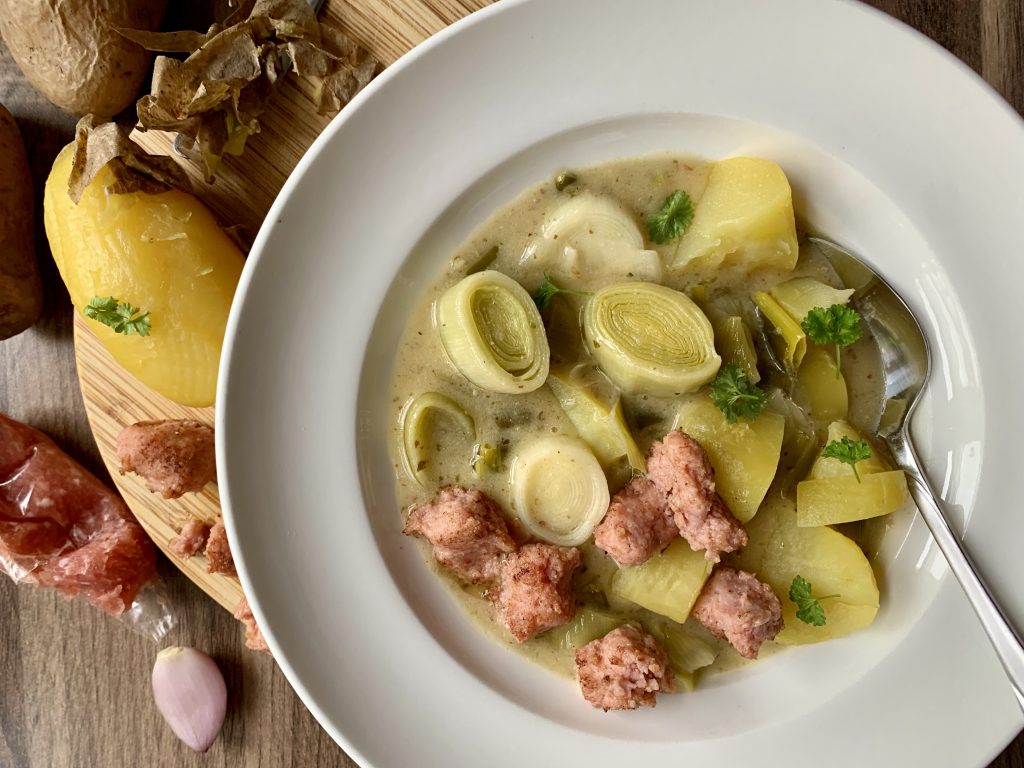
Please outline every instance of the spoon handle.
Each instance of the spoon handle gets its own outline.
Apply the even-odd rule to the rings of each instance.
[[[1024,711],[1024,645],[979,574],[975,566],[950,527],[938,499],[924,474],[910,439],[906,434],[898,434],[889,440],[894,459],[907,475],[910,491],[935,540],[980,620],[1004,668],[1020,706]]]

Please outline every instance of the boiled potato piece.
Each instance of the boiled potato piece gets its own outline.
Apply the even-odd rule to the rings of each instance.
[[[622,568],[613,576],[611,590],[613,594],[680,623],[686,620],[710,573],[713,563],[705,559],[703,551],[693,551],[685,540],[679,538],[665,550],[641,565]]]
[[[730,562],[743,569],[752,572],[771,586],[781,600],[785,627],[775,640],[783,644],[808,644],[843,636],[871,625],[879,607],[879,593],[874,573],[868,560],[855,542],[829,527],[802,528],[797,525],[795,504],[790,500],[773,492],[747,527],[750,543],[737,555],[732,556]],[[819,628],[796,618],[796,605],[788,599],[789,588],[797,574],[811,583],[814,595],[839,595],[821,602],[827,622]]]
[[[91,113],[104,117],[113,117],[134,101],[148,72],[151,53],[117,33],[116,27],[146,30],[158,30],[166,5],[166,0],[68,0],[56,3],[51,0],[0,0],[0,32],[12,56],[31,84],[58,107],[79,116]]]
[[[691,265],[714,268],[724,263],[739,265],[749,270],[764,268],[793,269],[799,257],[791,188],[783,170],[775,163],[764,159],[737,157],[719,161],[711,170],[706,189],[697,204],[693,221],[681,239],[673,263],[673,267],[680,268]]]
[[[801,481],[797,486],[797,522],[800,527],[810,526],[833,525],[878,517],[898,510],[905,504],[908,494],[907,482],[902,470],[862,474],[860,480],[853,476],[839,476]]]
[[[704,448],[715,471],[716,489],[734,515],[744,524],[753,517],[773,480],[779,462],[785,428],[785,416],[765,410],[752,422],[741,418],[729,425],[724,415],[707,397],[699,397],[684,404],[680,409],[673,428],[681,428]]]
[[[123,335],[93,319],[87,324],[124,369],[161,394],[186,406],[208,406],[214,403],[219,359],[228,313],[243,264],[243,256],[231,239],[219,228],[211,212],[194,196],[177,190],[154,194],[138,192],[115,194],[107,188],[114,176],[105,167],[85,190],[77,206],[71,201],[67,189],[74,147],[70,145],[60,152],[47,181],[44,196],[44,221],[54,259],[76,308],[80,311],[95,297],[112,296],[150,313],[151,328],[149,336]]]
[[[10,113],[0,104],[0,339],[6,339],[21,332],[33,324],[39,315],[42,307],[42,289],[35,254],[34,209],[32,182],[24,145],[16,123]]]
[[[855,478],[853,468],[848,464],[842,462],[837,459],[823,456],[819,454],[809,472],[807,479],[816,479],[838,477],[846,477]],[[826,441],[826,445],[834,441],[841,441],[844,437],[854,441],[865,440],[864,436],[844,420],[840,419],[833,422],[829,425]],[[875,446],[871,444],[871,456],[857,463],[857,473],[862,477],[878,472],[884,472],[891,468]]]
[[[800,365],[797,375],[806,403],[815,419],[825,423],[847,418],[849,405],[848,391],[845,379],[836,366],[833,354],[825,348],[816,346],[809,348]]]

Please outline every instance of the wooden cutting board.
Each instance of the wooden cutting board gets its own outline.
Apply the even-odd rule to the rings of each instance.
[[[190,514],[212,524],[220,513],[218,491],[212,483],[202,492],[171,501],[149,492],[137,475],[119,475],[115,448],[116,438],[124,427],[141,420],[189,418],[214,425],[214,409],[182,407],[144,386],[120,368],[89,329],[81,314],[75,313],[75,345],[79,379],[91,428],[105,463],[120,493],[158,547],[192,580],[228,610],[233,611],[242,595],[238,579],[207,573],[205,556],[197,556],[185,561],[169,551],[168,544]],[[206,183],[196,165],[186,166],[197,194],[225,224],[242,226],[242,237],[251,242],[289,173],[330,120],[316,113],[312,86],[291,75],[274,96],[261,119],[261,132],[248,140],[242,158],[228,157],[213,184]],[[347,32],[385,66],[431,35],[464,16],[489,4],[491,0],[329,0],[320,15]],[[141,145],[154,154],[171,154],[172,135],[150,131],[135,136]]]

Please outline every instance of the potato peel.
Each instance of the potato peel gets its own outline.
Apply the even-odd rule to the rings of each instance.
[[[137,191],[155,194],[175,188],[188,192],[193,191],[186,172],[171,158],[149,154],[130,139],[125,129],[113,122],[104,122],[92,115],[87,115],[80,120],[76,127],[74,160],[68,182],[68,194],[77,205],[86,188],[104,166],[109,166],[116,181],[108,189],[113,194],[124,194]]]
[[[184,61],[164,56],[156,58],[151,92],[137,103],[140,128],[175,131],[191,138],[201,153],[208,179],[212,179],[224,154],[241,154],[248,137],[260,131],[259,117],[283,76],[292,68],[298,75],[317,81],[317,107],[320,114],[336,114],[376,73],[379,65],[368,53],[338,29],[319,23],[311,7],[302,0],[247,0],[222,23],[213,25],[205,35],[197,32],[154,33],[143,30],[118,30],[126,37],[152,51],[189,53]]]

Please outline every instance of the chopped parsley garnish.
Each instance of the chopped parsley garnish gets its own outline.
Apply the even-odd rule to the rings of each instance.
[[[549,275],[545,274],[542,284],[538,288],[532,295],[532,297],[539,310],[543,310],[547,308],[552,298],[558,294],[564,294],[584,296],[590,296],[590,292],[581,291],[561,288],[554,283]]]
[[[103,297],[96,296],[92,298],[83,311],[86,316],[112,328],[115,332],[127,335],[136,334],[143,336],[149,335],[151,325],[148,311],[144,312],[127,302],[121,302],[113,296]]]
[[[823,457],[836,459],[843,463],[850,465],[859,483],[860,477],[856,467],[857,463],[871,457],[871,451],[867,442],[863,440],[854,440],[845,436],[840,440],[834,440],[826,445],[822,453]]]
[[[826,625],[826,616],[820,601],[840,596],[836,594],[815,597],[812,593],[812,584],[798,574],[793,580],[789,590],[789,598],[797,607],[796,617],[805,623],[820,627]]]
[[[657,211],[647,215],[648,236],[651,241],[658,244],[667,244],[682,235],[688,226],[692,223],[694,216],[694,210],[692,202],[686,191],[678,190],[667,196]]]
[[[838,303],[828,308],[817,307],[810,310],[801,324],[801,328],[815,344],[835,344],[836,358],[836,377],[840,377],[840,349],[858,340],[862,334],[859,312],[851,308]]]
[[[767,403],[767,394],[761,389],[751,382],[741,368],[734,363],[729,363],[721,367],[716,378],[711,385],[711,400],[724,414],[728,423],[735,423],[739,417],[752,421],[756,419]]]

